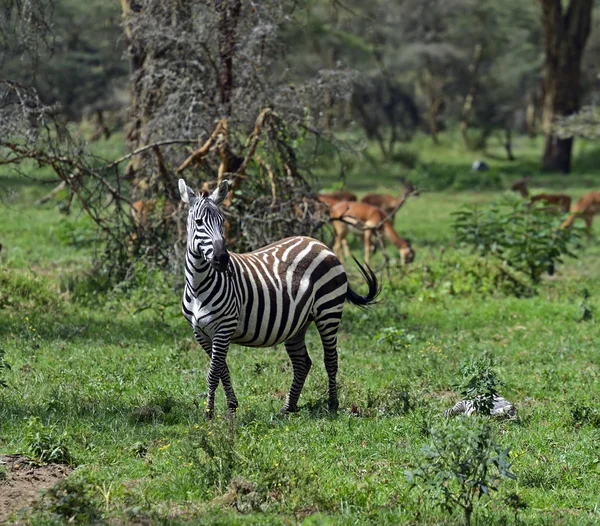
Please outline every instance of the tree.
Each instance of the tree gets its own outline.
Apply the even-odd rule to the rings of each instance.
[[[541,0],[545,52],[542,123],[546,141],[542,164],[544,169],[566,173],[570,172],[573,138],[559,138],[553,131],[553,123],[556,117],[571,115],[579,110],[581,95],[581,62],[584,50],[590,31],[592,14],[593,0],[570,0],[565,11],[560,0]]]

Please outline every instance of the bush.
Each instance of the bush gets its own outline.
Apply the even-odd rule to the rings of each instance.
[[[494,295],[503,294],[526,296],[532,293],[531,284],[516,272],[503,266],[497,262],[461,252],[453,251],[443,255],[443,259],[429,261],[425,264],[413,264],[410,269],[403,271],[401,280],[393,284],[395,289],[407,296],[417,298],[422,301],[435,301],[441,298],[451,296],[468,296],[474,294]]]
[[[446,424],[431,430],[432,443],[424,446],[421,452],[421,457],[414,469],[405,472],[412,489],[417,488],[429,495],[445,510],[450,514],[456,509],[463,509],[465,524],[469,526],[476,502],[483,496],[498,488],[500,482],[503,477],[516,478],[510,471],[509,452],[494,441],[492,430],[488,424],[477,419],[469,422],[469,426],[460,423]]]
[[[528,208],[526,204],[519,200],[506,201],[484,206],[464,205],[460,211],[454,213],[455,217],[454,228],[458,242],[480,256],[498,262],[505,268],[510,268],[529,280],[534,287],[539,283],[544,272],[553,273],[557,263],[562,263],[564,255],[575,257],[574,250],[579,247],[579,231],[572,229],[559,229],[560,217],[541,207]]]

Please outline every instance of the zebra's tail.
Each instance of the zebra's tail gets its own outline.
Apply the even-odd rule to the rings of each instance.
[[[366,296],[361,296],[352,290],[349,284],[347,289],[346,298],[353,304],[362,308],[366,307],[375,303],[377,298],[381,291],[381,286],[374,272],[366,263],[364,268],[353,255],[353,258],[368,285],[368,292]]]

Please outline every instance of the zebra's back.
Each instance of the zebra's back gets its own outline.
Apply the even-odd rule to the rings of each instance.
[[[239,306],[239,323],[231,341],[248,346],[256,347],[271,346],[288,340],[305,328],[309,322],[319,317],[324,318],[329,316],[339,321],[347,290],[347,278],[344,268],[336,256],[326,245],[313,238],[298,236],[284,239],[253,252],[244,254],[231,254],[236,293]]]

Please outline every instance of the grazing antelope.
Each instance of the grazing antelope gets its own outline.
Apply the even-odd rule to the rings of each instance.
[[[409,182],[402,179],[402,189],[400,194],[396,197],[389,194],[382,194],[370,193],[364,196],[361,200],[361,202],[377,207],[383,210],[390,219],[393,225],[395,220],[395,216],[397,212],[409,196],[419,196],[419,191]]]
[[[318,194],[318,198],[321,202],[330,206],[338,202],[343,201],[357,201],[357,198],[355,194],[351,192],[342,190],[343,191],[338,191],[326,193],[322,193]]]
[[[539,201],[547,205],[550,205],[557,208],[564,213],[568,213],[571,206],[571,197],[565,194],[552,194],[542,193],[534,195],[530,199],[529,206],[533,206],[534,203]],[[525,199],[529,197],[529,192],[527,187],[528,183],[527,178],[522,178],[514,183],[511,187],[511,190],[519,193]]]
[[[171,201],[166,201],[162,202],[156,199],[149,199],[147,200],[137,200],[131,204],[131,214],[136,227],[148,227],[152,217],[160,213],[160,221],[161,223],[174,215],[177,209],[177,204]]]
[[[239,254],[227,252],[223,232],[224,217],[219,207],[229,192],[229,183],[225,179],[212,194],[204,193],[198,195],[180,178],[179,185],[182,201],[189,206],[187,225],[187,248],[185,260],[185,284],[182,303],[183,315],[191,325],[198,342],[211,359],[208,376],[207,417],[213,415],[215,392],[220,381],[223,385],[229,412],[234,412],[238,406],[226,360],[230,342],[249,347],[268,347],[283,343],[292,363],[293,381],[282,409],[284,413],[296,411],[299,397],[312,363],[304,340],[308,325],[315,323],[324,348],[324,360],[328,378],[330,410],[338,408],[336,377],[338,368],[337,335],[345,300],[362,307],[372,304],[379,293],[379,285],[372,270],[359,266],[369,288],[367,296],[360,296],[351,289],[343,266],[333,252],[318,240],[301,236],[290,237],[249,253]]]
[[[583,195],[574,205],[571,215],[562,223],[560,228],[567,228],[578,218],[584,218],[586,225],[586,231],[588,239],[591,237],[591,229],[594,215],[600,214],[600,191],[594,191]]]
[[[346,238],[350,230],[352,232],[362,234],[364,243],[365,261],[369,265],[371,251],[374,245],[373,234],[380,233],[399,249],[402,264],[410,264],[414,259],[415,253],[409,242],[398,235],[386,213],[381,209],[362,202],[355,202],[341,201],[330,207],[330,213],[333,223],[335,235],[334,251],[342,262],[343,258],[341,247],[343,247],[346,257],[350,256],[348,245]]]

